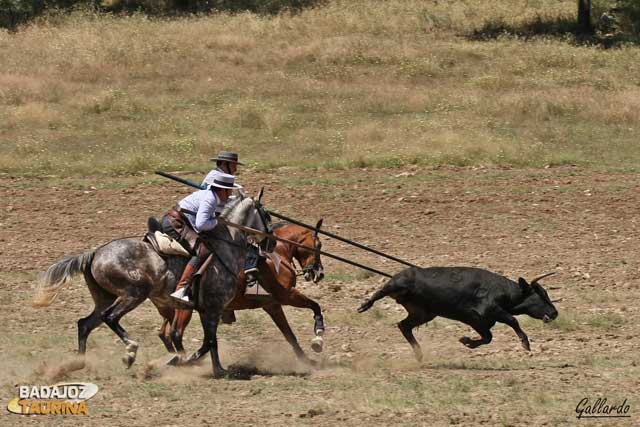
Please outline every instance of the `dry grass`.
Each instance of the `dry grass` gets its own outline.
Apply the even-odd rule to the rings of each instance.
[[[525,166],[572,163],[606,167],[634,168],[640,158],[637,123],[640,118],[640,76],[631,72],[640,59],[640,49],[631,47],[609,50],[575,45],[566,39],[541,37],[525,41],[507,37],[477,42],[465,37],[490,22],[499,21],[513,25],[534,20],[573,17],[576,1],[492,1],[333,1],[326,7],[291,16],[261,17],[245,14],[170,20],[151,20],[141,16],[122,18],[81,13],[66,17],[55,16],[15,33],[0,32],[0,143],[0,171],[12,174],[127,174],[156,168],[204,170],[208,156],[223,147],[238,150],[253,167],[268,168],[286,165],[309,167],[390,166],[410,163],[471,165],[486,164]]]

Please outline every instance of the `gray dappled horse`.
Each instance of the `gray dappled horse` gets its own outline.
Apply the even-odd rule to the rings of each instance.
[[[122,317],[149,298],[163,316],[172,314],[174,306],[169,296],[174,290],[186,262],[186,258],[174,257],[162,258],[149,244],[138,239],[119,239],[106,244],[93,251],[89,251],[80,255],[67,257],[49,267],[44,276],[45,290],[51,297],[46,302],[42,301],[38,305],[48,305],[68,279],[82,272],[96,306],[89,316],[78,320],[78,338],[79,354],[85,354],[86,342],[90,332],[104,322],[119,336],[126,346],[126,352],[122,360],[129,368],[135,360],[138,344],[130,338],[119,322]],[[207,240],[214,256],[199,281],[196,298],[204,333],[204,341],[209,347],[212,360],[214,377],[220,377],[226,374],[220,363],[217,344],[217,329],[223,309],[234,298],[238,275],[243,267],[246,253],[246,234],[237,229],[219,224],[209,235],[213,237]],[[221,216],[228,221],[266,232],[266,225],[252,199],[240,197],[227,205]]]

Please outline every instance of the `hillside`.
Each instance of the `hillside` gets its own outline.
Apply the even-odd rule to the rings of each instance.
[[[220,15],[169,20],[76,13],[69,16],[53,16],[13,33],[0,32],[0,171],[12,175],[128,174],[160,168],[197,171],[206,169],[208,157],[222,147],[237,150],[254,168],[267,169],[280,166],[325,167],[419,165],[496,165],[536,167],[574,163],[593,168],[634,170],[640,159],[640,74],[634,71],[640,61],[640,49],[633,46],[611,49],[580,45],[565,37],[543,35],[526,39],[508,36],[479,40],[472,38],[473,31],[499,23],[517,27],[532,22],[561,22],[575,17],[575,1],[556,0],[471,2],[334,0],[327,6],[292,16]]]

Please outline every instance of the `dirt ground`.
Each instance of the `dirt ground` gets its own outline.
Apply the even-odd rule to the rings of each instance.
[[[531,340],[532,352],[524,351],[511,328],[498,324],[491,344],[471,351],[457,341],[463,335],[475,335],[468,326],[439,318],[415,332],[426,356],[420,365],[394,324],[404,317],[403,309],[387,298],[367,313],[357,314],[356,307],[385,280],[325,258],[326,279],[319,284],[299,283],[299,288],[322,305],[327,325],[324,353],[314,354],[309,347],[314,320],[311,311],[289,308],[284,309],[302,345],[323,367],[315,369],[301,364],[265,313],[260,310],[237,312],[238,323],[220,327],[222,362],[246,374],[243,380],[212,380],[210,360],[195,368],[163,367],[167,354],[156,334],[161,319],[149,301],[123,319],[123,325],[140,345],[137,362],[127,371],[120,361],[124,348],[115,335],[103,325],[90,336],[86,369],[68,373],[62,380],[92,382],[101,389],[89,403],[89,417],[22,417],[0,410],[0,425],[69,424],[100,426],[264,425],[392,425],[421,426],[468,425],[535,426],[580,425],[640,425],[640,375],[638,346],[640,335],[639,178],[638,174],[602,173],[565,167],[535,170],[405,168],[388,170],[242,172],[241,181],[254,195],[262,184],[266,187],[265,204],[275,211],[312,223],[322,216],[327,230],[423,266],[462,265],[486,268],[515,279],[556,271],[542,282],[555,300],[561,316],[550,325],[522,316],[518,319]],[[20,384],[52,384],[55,369],[75,356],[77,320],[93,310],[91,298],[81,279],[63,291],[53,305],[43,310],[30,307],[38,275],[64,255],[78,253],[118,237],[143,235],[147,216],[159,215],[191,190],[178,184],[149,176],[133,178],[59,179],[0,179],[0,300],[5,328],[0,338],[0,400],[5,408]],[[576,407],[582,399],[606,398],[611,405],[627,400],[630,418],[576,419]],[[391,273],[399,272],[403,266],[324,237],[324,249]],[[187,350],[196,350],[203,333],[196,319],[186,333]]]

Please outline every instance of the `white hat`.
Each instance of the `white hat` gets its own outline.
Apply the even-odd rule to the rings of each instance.
[[[205,184],[210,187],[213,187],[227,189],[240,189],[243,187],[234,183],[235,177],[236,176],[213,170],[209,175],[205,181]]]

